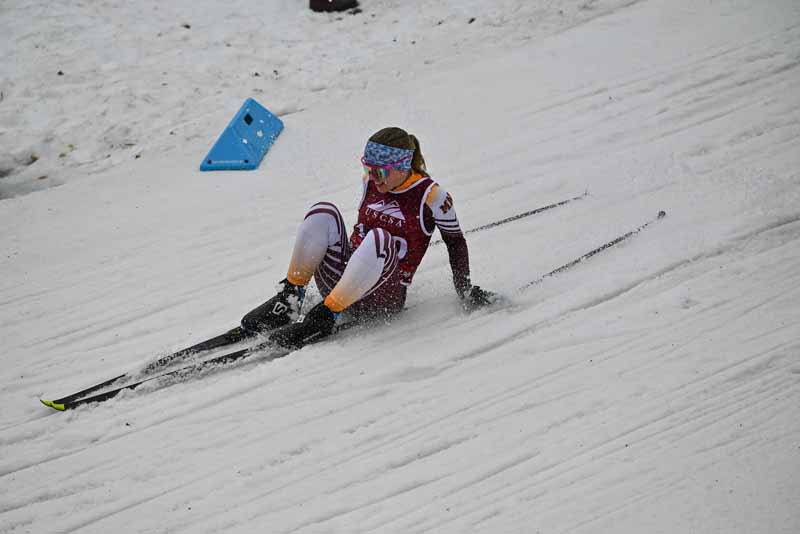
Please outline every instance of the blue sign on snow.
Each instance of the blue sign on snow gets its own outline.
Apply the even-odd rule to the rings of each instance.
[[[203,161],[200,167],[200,171],[223,170],[249,170],[256,169],[267,152],[283,129],[283,122],[253,99],[248,98],[226,128]]]

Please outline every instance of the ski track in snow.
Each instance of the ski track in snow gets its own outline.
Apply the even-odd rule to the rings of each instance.
[[[124,393],[114,401],[54,414],[34,405],[43,388],[62,394],[143,364],[153,356],[223,331],[236,311],[266,296],[263,284],[280,271],[297,213],[309,198],[287,200],[285,218],[264,229],[255,207],[292,185],[241,185],[202,196],[160,235],[157,226],[89,229],[83,239],[122,236],[99,253],[81,249],[54,269],[46,249],[28,266],[8,262],[10,278],[0,286],[6,373],[0,392],[7,408],[0,421],[0,533],[43,532],[579,532],[797,532],[800,528],[800,424],[800,314],[800,138],[800,10],[788,0],[766,6],[735,0],[702,5],[651,0],[602,4],[605,17],[579,17],[552,38],[521,45],[510,36],[504,55],[421,75],[426,95],[397,97],[411,108],[403,118],[434,131],[444,123],[469,120],[482,125],[447,140],[432,138],[426,147],[452,179],[460,216],[469,228],[591,189],[581,202],[469,236],[474,279],[509,296],[508,304],[466,315],[454,303],[444,248],[430,250],[409,296],[409,311],[388,325],[349,333],[268,363],[257,359],[181,382]],[[523,292],[514,289],[640,224],[662,207],[668,217],[634,237]],[[50,202],[72,194],[71,185],[12,200],[2,221],[25,217],[23,204],[44,218]],[[148,196],[150,183],[127,183],[122,172],[107,179],[123,213],[136,212],[123,197]],[[289,128],[268,163],[278,170],[301,172]],[[175,172],[177,184],[154,188],[168,200],[190,184],[202,191],[202,179]],[[365,96],[363,105],[340,103],[362,127],[375,109]],[[294,114],[296,120],[333,122],[343,111],[322,109]],[[344,203],[354,188],[308,179]],[[160,236],[177,247],[180,261],[165,256]],[[215,194],[231,200],[242,211],[217,206]],[[62,206],[62,217],[72,221],[78,207]],[[16,227],[9,248],[27,233]],[[47,243],[35,228],[28,241]],[[92,189],[76,181],[76,197]]]
[[[546,499],[538,487],[581,485],[598,488],[598,483],[584,470],[607,458],[616,459],[622,450],[634,447],[655,453],[700,432],[708,431],[709,425],[724,428],[727,420],[740,418],[750,421],[759,419],[764,426],[772,420],[765,416],[765,410],[775,410],[773,417],[780,417],[780,409],[788,409],[796,399],[798,384],[797,365],[786,355],[800,351],[800,344],[788,341],[688,381],[675,390],[663,392],[657,403],[652,400],[638,407],[638,424],[595,444],[583,446],[580,453],[557,463],[522,467],[538,461],[543,452],[534,450],[510,461],[464,477],[456,471],[416,481],[404,489],[367,500],[359,505],[328,512],[293,528],[298,529],[329,521],[348,514],[359,514],[367,518],[387,500],[400,499],[405,492],[420,491],[430,485],[439,486],[440,499],[459,505],[459,495],[477,486],[487,487],[478,499],[486,508],[463,515],[454,520],[459,527],[470,527],[470,517],[474,528],[492,520],[493,514],[489,512],[496,503],[506,502],[510,495],[517,500],[528,494],[535,500]],[[465,360],[465,355],[456,355],[440,363],[438,373],[432,374],[406,368],[389,377],[390,384],[424,382],[417,390],[398,392],[427,407],[424,423],[409,427],[407,417],[400,417],[393,421],[391,413],[373,417],[362,426],[347,428],[342,435],[353,435],[369,428],[376,434],[375,426],[380,421],[381,433],[356,443],[355,450],[347,449],[328,465],[309,459],[306,464],[288,469],[269,479],[273,485],[282,477],[290,479],[269,492],[257,494],[253,501],[257,505],[276,490],[308,483],[317,483],[328,471],[358,472],[358,466],[374,466],[357,480],[331,488],[325,493],[333,495],[355,491],[361,483],[404,469],[416,462],[426,462],[442,453],[460,454],[455,449],[466,447],[481,435],[478,431],[465,432],[465,428],[504,425],[504,419],[514,420],[570,398],[592,388],[582,387],[558,392],[554,398],[530,403],[530,399],[541,398],[541,389],[549,382],[585,372],[585,357],[596,363],[614,361],[614,353],[649,355],[641,366],[632,366],[629,358],[625,370],[618,371],[620,380],[642,383],[635,375],[651,369],[663,373],[665,358],[679,364],[691,350],[687,346],[653,355],[653,347],[659,347],[659,339],[648,335],[637,335],[596,352],[580,344],[582,356],[580,362],[558,368],[531,381],[477,399],[450,412],[434,413],[435,399],[426,398],[434,392],[441,392],[453,377],[440,375],[447,372],[466,373],[462,366],[452,363]],[[787,284],[772,288],[770,294],[759,293],[743,312],[740,304],[715,304],[716,328],[729,331],[731,321],[744,320],[762,306],[779,298],[797,298],[797,244],[800,237],[800,224],[795,220],[740,237],[734,244],[703,258],[695,258],[638,284],[630,292],[646,293],[635,298],[637,303],[675,293],[676,286],[693,285],[697,287],[686,293],[699,297],[699,293],[713,293],[715,285],[704,282],[702,278],[715,276],[710,260],[720,268],[745,271],[738,276],[759,276],[765,279],[785,279],[782,272],[750,272],[738,263],[750,263],[760,268],[763,263],[752,260],[754,256],[785,250],[794,253],[789,269],[794,275],[785,278]],[[69,529],[88,525],[142,504],[151,503],[169,493],[176,493],[233,465],[216,468],[186,482],[142,498],[133,499],[73,525]],[[552,421],[545,427],[529,429],[516,443],[517,448],[588,417],[596,418],[606,410],[614,409],[613,403],[604,402],[591,411],[579,410],[564,419]],[[699,456],[716,454],[718,449],[748,449],[760,445],[758,426],[738,435],[719,439],[692,452]],[[417,523],[409,519],[415,510],[404,510],[392,517],[361,524],[368,530],[401,527],[415,532],[447,527],[447,523],[428,524],[424,519]],[[371,400],[386,395],[388,390],[375,391],[372,384],[364,394],[350,392],[347,396],[363,397],[322,414],[325,419],[357,413]],[[204,406],[193,406],[135,430],[141,432],[202,410]],[[667,493],[680,483],[682,476],[665,476],[651,489],[653,497]],[[660,333],[664,339],[676,339],[675,333],[686,333],[694,316],[671,324],[669,331]],[[314,442],[287,454],[290,459],[280,459],[276,464],[295,463],[312,450]],[[257,512],[252,516],[247,503],[241,503],[226,515],[240,516],[242,512],[252,521],[264,519]],[[469,356],[485,360],[492,356],[493,349],[502,347],[516,339],[516,335],[497,342],[494,347]],[[703,398],[704,403],[685,401],[666,409],[659,405],[662,399],[676,397],[688,399]],[[218,516],[218,510],[190,525],[183,525],[188,530],[199,528]],[[286,429],[301,428],[321,418],[315,415],[308,419],[293,421]],[[100,444],[106,444],[126,436],[116,436],[90,445],[74,454],[90,450]],[[569,316],[588,312],[587,308],[567,311],[560,320],[580,320]],[[770,334],[796,331],[798,320]],[[64,492],[40,496],[41,502],[64,497]],[[591,515],[600,518],[622,510],[598,510]],[[251,390],[237,391],[236,396],[256,391],[270,384],[259,383]],[[714,332],[707,319],[700,337]],[[269,436],[257,436],[252,442],[269,442]],[[613,297],[592,306],[607,306],[613,303]],[[230,399],[216,398],[205,405],[211,406]],[[754,390],[748,379],[758,378],[758,387]],[[509,480],[507,470],[513,470],[516,474],[513,480]],[[624,485],[626,478],[620,475],[616,485]],[[759,413],[761,417],[744,417],[749,412]],[[634,298],[626,292],[614,297]],[[431,433],[441,437],[429,442]],[[687,312],[696,306],[685,304]],[[79,493],[94,489],[81,487]],[[423,507],[416,511],[426,517]],[[525,517],[513,520],[524,524]],[[606,491],[610,487],[604,481],[602,486]],[[776,356],[774,352],[784,352],[784,356]],[[503,482],[494,482],[495,477],[501,478]],[[433,378],[441,384],[429,383]],[[777,271],[781,262],[774,262]],[[549,348],[549,352],[564,348]],[[270,513],[280,515],[280,509]],[[51,460],[64,460],[63,456]],[[225,528],[224,521],[218,527]]]

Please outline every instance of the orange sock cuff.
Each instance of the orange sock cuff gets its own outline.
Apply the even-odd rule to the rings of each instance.
[[[287,278],[288,282],[297,286],[305,286],[309,284],[311,276],[305,277],[301,276],[299,272],[291,272],[291,271],[287,273]]]
[[[331,293],[325,298],[324,302],[325,306],[329,308],[333,313],[339,313],[345,310],[348,306],[348,305],[340,301]]]

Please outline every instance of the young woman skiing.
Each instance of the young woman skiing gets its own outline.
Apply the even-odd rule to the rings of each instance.
[[[242,327],[249,333],[276,329],[269,338],[277,344],[288,347],[297,347],[332,333],[339,314],[346,311],[358,318],[392,315],[403,309],[407,289],[428,247],[432,235],[437,227],[448,250],[455,289],[468,309],[488,304],[493,300],[493,294],[471,284],[467,243],[462,233],[451,195],[428,175],[418,139],[399,128],[392,127],[380,130],[370,137],[361,160],[364,169],[363,188],[357,223],[348,240],[343,217],[335,205],[325,202],[314,204],[308,211],[298,232],[287,274],[278,293],[242,318]],[[324,299],[307,313],[303,321],[290,324],[299,312],[307,285],[313,277]]]

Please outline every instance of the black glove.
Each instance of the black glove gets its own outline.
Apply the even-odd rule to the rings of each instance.
[[[484,290],[478,286],[472,286],[462,294],[462,304],[465,310],[470,311],[489,305],[497,301],[497,294]]]

